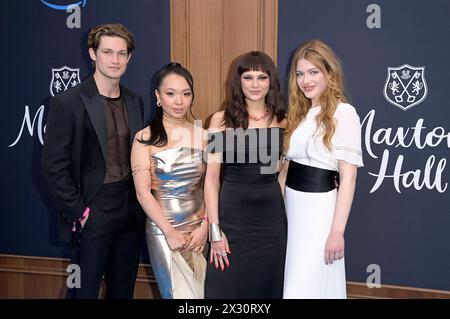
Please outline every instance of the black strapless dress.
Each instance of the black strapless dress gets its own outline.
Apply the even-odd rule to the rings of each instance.
[[[283,292],[284,267],[287,236],[287,223],[285,209],[281,189],[277,180],[276,163],[267,164],[268,154],[273,161],[277,162],[281,154],[283,138],[283,130],[279,128],[251,128],[245,131],[246,139],[235,138],[231,141],[226,137],[229,133],[222,132],[211,134],[216,138],[226,141],[223,153],[223,182],[221,186],[219,197],[219,217],[220,227],[227,237],[231,252],[228,256],[230,263],[230,268],[225,267],[224,271],[208,263],[205,285],[205,298],[282,298]],[[268,169],[269,165],[273,170]]]

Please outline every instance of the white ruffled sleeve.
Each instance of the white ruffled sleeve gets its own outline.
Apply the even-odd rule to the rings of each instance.
[[[361,126],[359,117],[354,107],[346,103],[339,104],[334,116],[336,120],[336,128],[335,133],[332,139],[332,147],[331,156],[337,160],[343,160],[358,167],[364,166],[363,164],[361,144]]]

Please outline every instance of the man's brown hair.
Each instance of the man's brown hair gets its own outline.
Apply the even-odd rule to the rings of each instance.
[[[119,37],[125,40],[127,44],[127,53],[130,55],[135,48],[135,42],[133,34],[123,25],[118,23],[116,24],[103,24],[92,28],[88,36],[88,48],[92,48],[95,51],[97,51],[100,41],[101,37],[104,36]]]

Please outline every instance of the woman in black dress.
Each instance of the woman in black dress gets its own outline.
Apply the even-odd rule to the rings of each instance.
[[[282,298],[283,279],[286,243],[286,218],[284,204],[280,186],[277,180],[277,165],[282,151],[284,110],[280,92],[280,87],[274,63],[269,56],[262,52],[254,51],[243,55],[238,59],[231,77],[231,96],[225,103],[225,110],[215,113],[212,118],[209,131],[210,141],[208,146],[207,171],[205,181],[205,203],[210,225],[210,239],[211,245],[205,285],[205,298]],[[220,176],[223,165],[223,181],[220,185]]]

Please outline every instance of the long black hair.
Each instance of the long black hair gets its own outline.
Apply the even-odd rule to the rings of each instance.
[[[225,102],[224,121],[225,126],[229,128],[240,128],[247,129],[249,122],[245,99],[241,84],[241,75],[248,71],[260,71],[265,73],[269,76],[270,86],[269,90],[265,98],[265,102],[271,114],[268,120],[270,124],[275,116],[280,123],[284,118],[285,114],[284,100],[280,91],[280,84],[274,63],[268,55],[260,51],[252,51],[238,57],[233,72],[230,79],[230,95]]]
[[[168,136],[163,124],[163,111],[162,107],[156,107],[156,112],[150,124],[150,129],[151,135],[148,140],[140,139],[138,141],[144,144],[149,145],[160,147],[166,146],[168,142]],[[194,93],[193,78],[190,72],[180,64],[175,62],[171,62],[158,71],[155,77],[155,86],[158,93],[164,79],[171,74],[175,74],[180,76],[184,78],[187,82],[191,90],[192,94],[192,102],[194,99]]]

